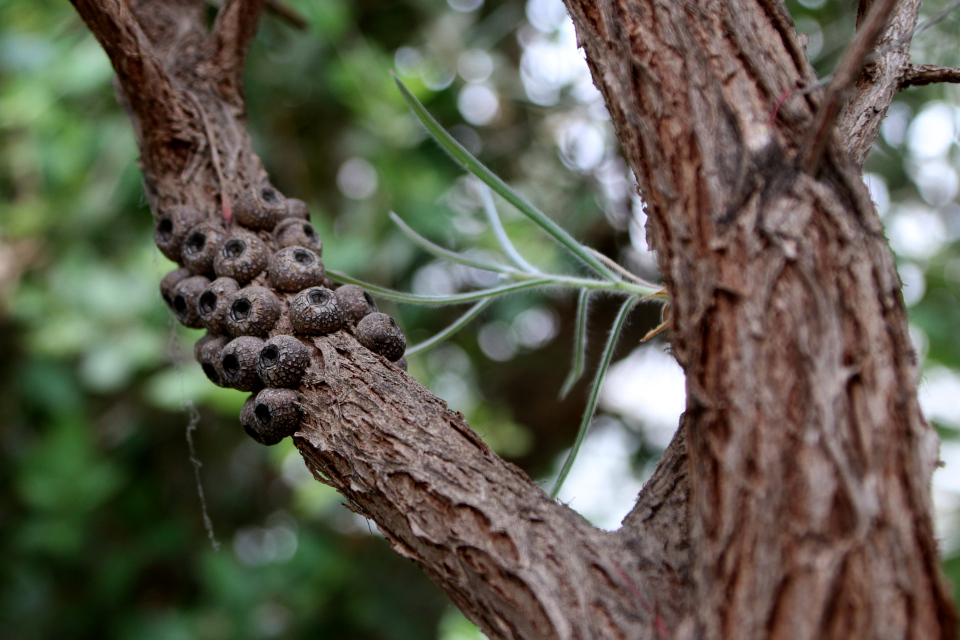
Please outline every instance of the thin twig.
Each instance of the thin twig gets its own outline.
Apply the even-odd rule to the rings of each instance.
[[[293,27],[299,30],[305,30],[308,26],[307,20],[298,12],[292,7],[281,0],[267,0],[266,7],[268,12],[285,21]]]
[[[910,65],[907,70],[900,85],[900,89],[916,86],[921,86],[938,83],[960,83],[960,68],[952,67],[946,67],[935,65]]]
[[[800,165],[807,174],[814,173],[843,103],[845,95],[860,75],[877,40],[889,21],[898,0],[878,0],[872,6],[868,15],[849,46],[835,72],[826,96],[818,111],[810,128],[806,143],[799,153]]]
[[[189,453],[189,460],[193,467],[202,513],[202,517],[207,534],[214,551],[219,551],[221,545],[215,535],[213,524],[209,512],[201,480],[200,471],[202,463],[197,456],[193,436],[196,431],[200,421],[200,416],[193,402],[185,401],[182,408],[189,413],[189,421],[186,431],[186,437]]]
[[[307,20],[298,11],[281,0],[266,0],[266,11],[281,20],[286,22],[291,26],[299,30],[304,30],[309,26]],[[225,0],[207,0],[208,4],[218,8],[223,6]]]

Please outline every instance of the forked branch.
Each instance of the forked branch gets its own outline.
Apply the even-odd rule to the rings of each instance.
[[[355,510],[374,520],[396,550],[418,563],[491,638],[652,638],[679,625],[686,565],[662,549],[684,548],[684,541],[649,541],[647,548],[660,550],[649,556],[629,550],[619,535],[600,531],[565,506],[555,503],[521,471],[497,457],[455,412],[393,364],[360,346],[349,333],[340,332],[313,339],[323,359],[319,372],[299,387],[303,421],[293,439],[315,477],[334,486]],[[205,32],[202,10],[178,0],[73,0],[76,7],[106,49],[117,72],[126,108],[138,131],[145,188],[154,211],[172,203],[190,203],[212,221],[218,220],[222,203],[270,184],[246,133],[241,75],[243,63],[264,2],[235,0],[224,3],[211,35]],[[681,496],[687,484],[665,478],[655,485]],[[663,497],[663,502],[681,522],[687,515],[680,502]],[[677,473],[676,467],[665,465],[657,477]],[[640,530],[631,531],[631,544],[635,544]]]

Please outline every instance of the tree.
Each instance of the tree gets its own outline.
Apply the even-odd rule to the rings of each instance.
[[[617,534],[597,531],[492,453],[461,418],[397,368],[359,348],[351,337],[338,334],[318,341],[327,375],[304,392],[304,421],[294,440],[317,479],[337,487],[357,512],[375,521],[397,552],[415,561],[490,637],[791,637],[954,637],[957,619],[938,565],[930,511],[929,480],[937,461],[937,438],[918,410],[915,388],[917,369],[892,256],[859,172],[892,98],[903,85],[957,76],[955,71],[911,66],[907,51],[920,4],[914,0],[861,2],[859,30],[829,86],[820,89],[786,10],[776,1],[590,3],[570,0],[568,7],[650,214],[648,230],[671,298],[672,349],[687,375],[688,407],[673,443]],[[137,133],[150,208],[185,203],[207,212],[228,212],[232,200],[269,182],[246,133],[241,71],[265,1],[228,0],[207,36],[202,3],[72,0],[113,61],[122,97]]]

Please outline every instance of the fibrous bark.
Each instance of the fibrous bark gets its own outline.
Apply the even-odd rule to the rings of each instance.
[[[840,117],[839,136],[831,135],[815,174],[805,173],[800,154],[814,135],[823,92],[807,95],[792,89],[809,84],[814,74],[799,47],[791,21],[780,2],[746,0],[711,2],[568,0],[595,81],[606,98],[624,152],[638,178],[649,217],[648,234],[672,297],[674,353],[687,375],[686,426],[690,481],[691,604],[679,637],[716,638],[953,638],[957,621],[938,567],[928,486],[937,458],[937,436],[921,415],[916,399],[917,361],[910,341],[894,261],[858,170],[904,69],[892,50],[879,58]],[[913,28],[918,2],[900,2],[879,39],[882,44]]]
[[[497,638],[953,638],[956,619],[937,563],[928,484],[937,458],[937,437],[920,414],[914,389],[917,373],[893,259],[859,175],[859,166],[907,69],[907,35],[916,20],[917,0],[897,2],[878,42],[897,42],[873,63],[841,110],[810,171],[802,171],[797,155],[810,138],[823,93],[802,91],[816,82],[784,5],[777,0],[567,0],[579,36],[647,205],[650,237],[671,295],[674,352],[687,374],[688,408],[676,437],[618,533],[598,531],[569,509],[555,503],[521,471],[498,458],[463,420],[396,366],[364,349],[346,332],[313,339],[322,359],[301,389],[306,409],[295,442],[316,478],[337,488],[356,511],[374,520],[396,551],[418,563],[489,636]],[[245,130],[242,67],[264,1],[228,0],[208,35],[203,25],[204,2],[184,0],[71,0],[109,54],[117,73],[119,93],[137,132],[144,183],[152,209],[186,203],[214,216],[230,217],[231,201],[269,183]]]

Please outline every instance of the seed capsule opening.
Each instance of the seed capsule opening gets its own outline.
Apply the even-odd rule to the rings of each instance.
[[[157,226],[157,235],[163,240],[168,240],[171,236],[173,232],[173,224],[172,220],[168,218],[165,218],[160,220]]]
[[[223,370],[228,376],[233,377],[239,373],[240,369],[240,363],[238,357],[234,354],[228,354],[223,357],[222,364]]]
[[[304,224],[303,229],[304,233],[310,240],[315,241],[319,238],[319,235],[313,227],[312,225],[308,224]]]
[[[263,368],[271,368],[277,365],[279,361],[280,351],[279,346],[271,344],[266,347],[261,351],[260,358],[260,363]]]
[[[221,380],[219,374],[216,369],[212,364],[208,363],[204,363],[201,365],[203,371],[208,378],[216,385],[220,385],[222,381]]]
[[[323,304],[331,298],[332,294],[322,289],[316,288],[310,291],[307,296],[311,305],[319,306]]]
[[[208,290],[202,294],[198,302],[198,310],[201,316],[208,316],[213,313],[216,307],[217,297],[215,293]]]
[[[270,188],[263,188],[260,192],[261,199],[265,202],[271,204],[276,203],[280,201],[278,194],[274,189]]]
[[[173,303],[174,312],[180,317],[186,317],[189,311],[188,303],[183,295],[181,294],[175,296]]]
[[[295,250],[293,256],[295,261],[301,264],[308,265],[313,264],[315,260],[314,256],[310,252],[303,250]]]
[[[260,403],[255,408],[255,416],[258,422],[262,427],[267,428],[271,425],[272,419],[270,409],[266,404]]]
[[[247,319],[250,315],[252,308],[252,306],[249,300],[245,298],[240,298],[233,303],[230,312],[234,321],[241,321]]]
[[[246,251],[246,244],[243,240],[237,239],[231,239],[223,246],[223,255],[228,258],[238,258]]]
[[[203,249],[206,244],[206,234],[195,230],[188,238],[184,246],[185,251],[189,253],[198,253],[203,250]]]

